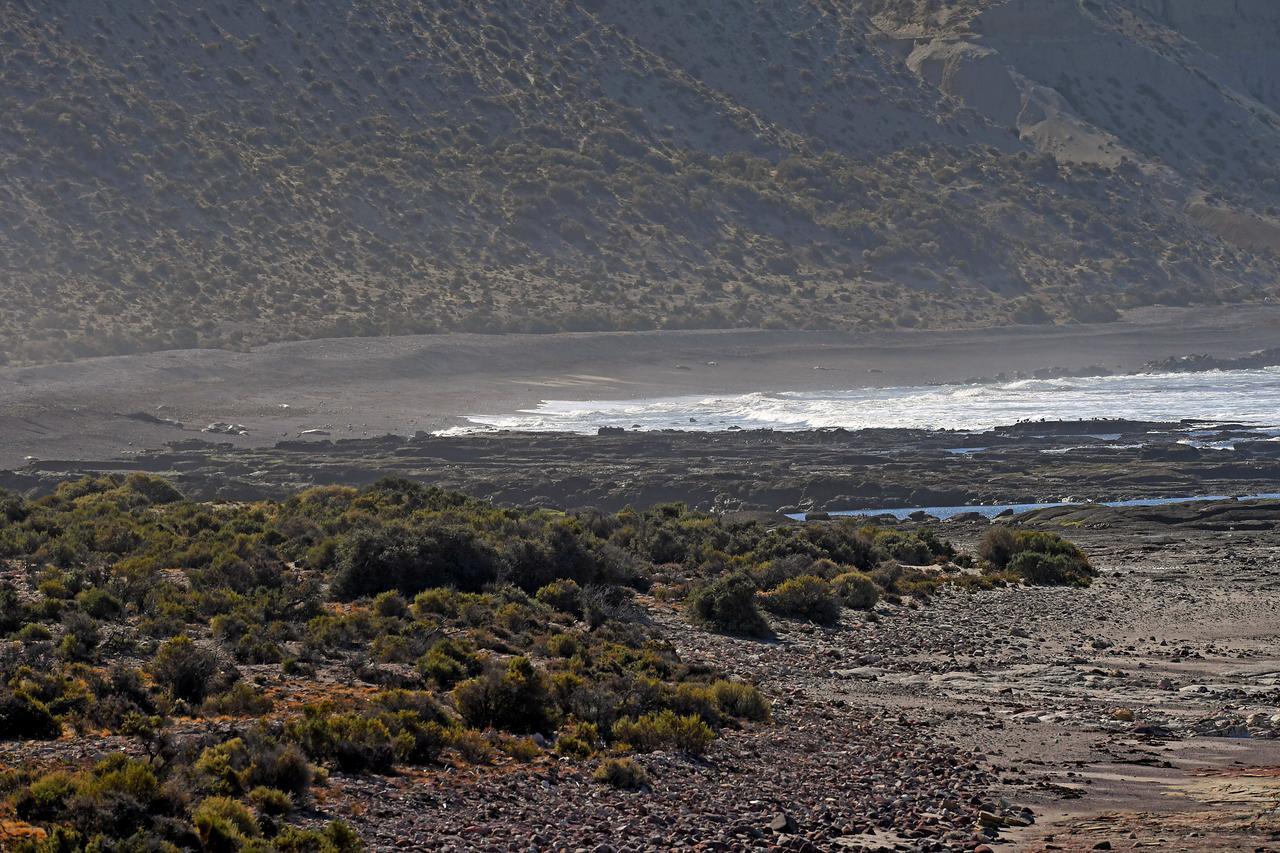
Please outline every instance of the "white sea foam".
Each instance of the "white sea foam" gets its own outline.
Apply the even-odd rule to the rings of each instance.
[[[452,432],[497,429],[590,433],[605,425],[644,429],[724,430],[729,428],[794,430],[833,427],[853,429],[885,427],[976,430],[1033,419],[1065,420],[1107,418],[1162,420],[1196,419],[1246,422],[1259,427],[1280,428],[1280,368],[1248,370],[1017,381],[998,384],[897,387],[843,391],[754,393],[735,395],[692,395],[660,398],[592,401],[546,400],[536,408],[509,414],[477,414],[469,417],[472,427],[455,428]]]

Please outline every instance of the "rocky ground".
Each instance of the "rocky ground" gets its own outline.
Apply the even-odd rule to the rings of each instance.
[[[786,622],[773,642],[718,637],[692,627],[671,605],[649,600],[650,613],[680,649],[759,683],[775,702],[775,724],[727,733],[702,762],[663,754],[641,757],[652,778],[651,791],[616,792],[590,781],[588,769],[544,760],[532,765],[395,777],[337,778],[324,808],[353,822],[376,849],[543,850],[779,849],[806,850],[1100,849],[1219,850],[1280,849],[1280,654],[1275,651],[1280,619],[1273,597],[1280,581],[1275,532],[1205,530],[1107,513],[1071,533],[1094,558],[1103,575],[1090,589],[1011,589],[943,593],[927,604],[881,604],[871,620],[847,613],[838,630]],[[948,526],[958,542],[979,535],[982,524]]]
[[[1272,493],[1280,479],[1280,442],[1242,427],[1130,421],[1027,423],[976,433],[900,429],[807,431],[627,432],[594,436],[542,433],[499,433],[442,437],[423,434],[351,440],[288,440],[266,448],[236,447],[211,434],[175,442],[167,449],[93,461],[35,461],[16,471],[0,472],[0,489],[47,491],[60,481],[98,472],[146,470],[169,478],[191,498],[244,500],[284,496],[317,484],[367,484],[385,476],[407,477],[506,504],[613,509],[679,500],[704,510],[806,511],[885,507],[941,506]]]

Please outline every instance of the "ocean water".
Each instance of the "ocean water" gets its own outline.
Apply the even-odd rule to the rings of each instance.
[[[1010,509],[1016,514],[1038,509],[1075,505],[1069,502],[986,505],[975,504],[971,505],[898,508],[867,508],[830,511],[830,516],[867,516],[890,515],[903,520],[915,512],[922,511],[941,520],[965,513],[976,512],[991,518]],[[1112,507],[1159,506],[1210,501],[1243,500],[1271,500],[1280,499],[1280,493],[1260,493],[1240,496],[1204,495],[1136,499],[1102,502],[1102,505]],[[802,521],[805,517],[805,513],[788,514],[790,518]]]
[[[850,429],[896,427],[931,429],[978,430],[1034,419],[1064,420],[1114,418],[1178,421],[1185,418],[1242,422],[1280,434],[1280,368],[1017,381],[995,384],[871,388],[841,391],[754,393],[734,395],[692,395],[644,399],[591,401],[547,400],[534,408],[513,413],[477,414],[470,416],[471,427],[454,428],[451,432],[496,429],[593,433],[602,425],[639,429],[723,430],[728,428],[794,430],[837,427]]]

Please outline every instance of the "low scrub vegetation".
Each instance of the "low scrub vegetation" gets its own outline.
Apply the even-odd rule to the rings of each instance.
[[[278,503],[202,504],[183,500],[166,482],[136,474],[71,481],[39,500],[0,497],[0,641],[0,738],[45,739],[104,732],[130,739],[137,747],[78,768],[28,768],[6,778],[4,791],[22,819],[45,829],[60,847],[345,850],[355,843],[344,825],[302,830],[289,824],[330,774],[389,773],[399,766],[539,760],[547,751],[572,760],[611,759],[600,766],[603,781],[623,788],[644,785],[643,770],[620,757],[628,751],[704,754],[723,729],[770,721],[770,705],[757,688],[682,657],[650,622],[643,594],[680,602],[690,619],[715,631],[767,638],[771,618],[835,625],[844,608],[866,611],[883,599],[928,595],[946,583],[978,588],[1004,582],[1085,583],[1093,572],[1075,546],[1048,534],[993,528],[980,549],[988,574],[964,573],[955,549],[926,531],[888,531],[847,521],[777,527],[732,523],[673,504],[615,514],[508,509],[404,481],[384,481],[362,489],[319,487]]]
[[[1004,572],[1031,585],[1064,585],[1087,586],[1097,574],[1085,555],[1072,543],[1051,532],[1013,529],[1004,525],[993,525],[979,545],[979,553],[993,572]]]
[[[639,789],[648,784],[648,776],[643,767],[630,758],[610,758],[600,764],[593,777],[598,781],[616,788],[632,790]]]

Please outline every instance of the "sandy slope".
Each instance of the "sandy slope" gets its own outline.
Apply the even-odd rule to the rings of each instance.
[[[181,438],[210,436],[197,431],[214,420],[244,424],[249,435],[219,437],[243,445],[267,445],[310,429],[325,429],[336,439],[440,428],[469,413],[504,413],[548,399],[608,399],[672,394],[814,389],[954,381],[1012,371],[1097,364],[1133,369],[1148,360],[1195,351],[1227,356],[1276,344],[1280,305],[1209,309],[1148,309],[1115,324],[1060,327],[1024,327],[945,333],[918,331],[855,337],[840,334],[751,331],[484,336],[456,335],[327,340],[270,345],[245,353],[193,350],[91,360],[32,368],[0,368],[0,467],[17,467],[28,457],[75,459],[111,457]],[[128,418],[139,412],[184,423],[185,429]]]

